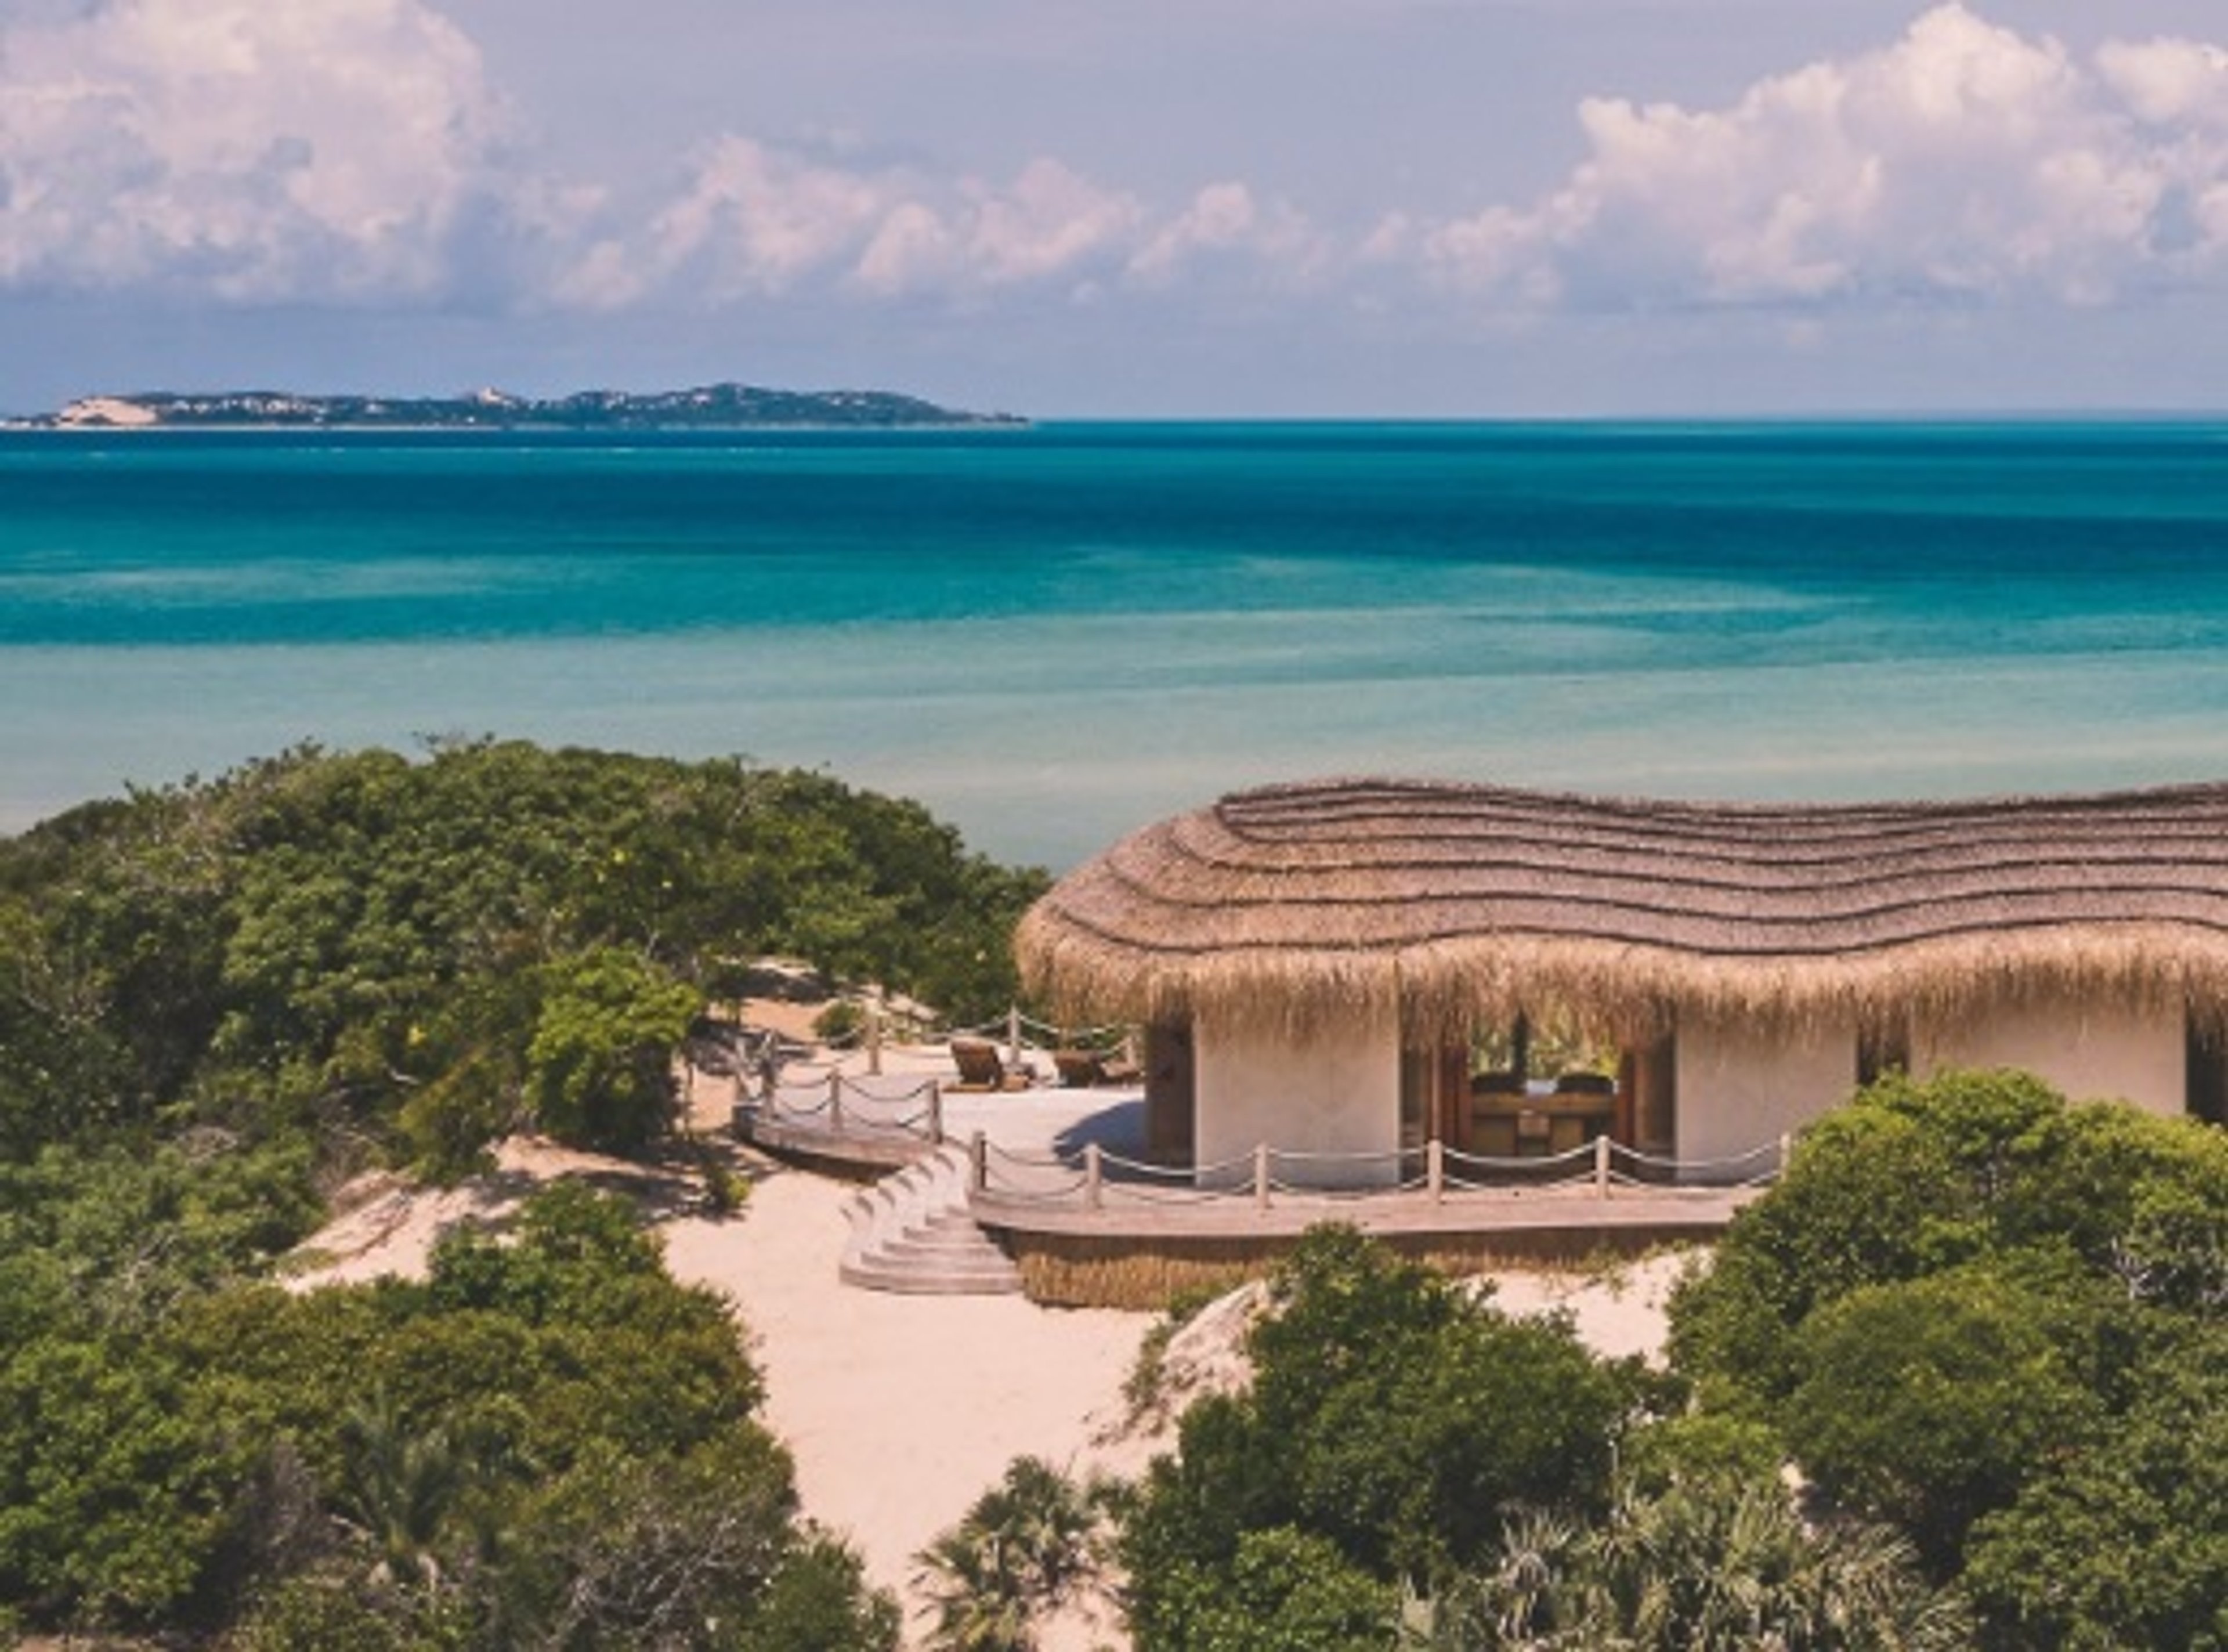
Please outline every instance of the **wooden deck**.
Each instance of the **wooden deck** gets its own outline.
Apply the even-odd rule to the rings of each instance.
[[[1514,1256],[1574,1256],[1597,1250],[1630,1251],[1714,1239],[1770,1178],[1777,1155],[1772,1143],[1728,1164],[1759,1173],[1735,1185],[1681,1180],[1681,1168],[1599,1143],[1547,1160],[1490,1161],[1431,1148],[1429,1152],[1355,1156],[1351,1164],[1310,1154],[1281,1154],[1265,1146],[1229,1164],[1185,1169],[1124,1158],[1090,1143],[1069,1154],[998,1146],[976,1132],[946,1137],[943,1108],[866,1107],[854,1096],[830,1108],[808,1095],[804,1105],[739,1105],[734,1130],[757,1145],[842,1175],[871,1179],[914,1162],[947,1141],[970,1140],[970,1214],[1017,1255],[1179,1255],[1200,1259],[1254,1258],[1282,1249],[1314,1225],[1341,1221],[1410,1251]],[[1316,1186],[1328,1173],[1375,1179],[1385,1185],[1354,1188]]]
[[[736,1138],[814,1169],[849,1179],[874,1179],[907,1166],[934,1149],[937,1143],[922,1134],[902,1130],[877,1130],[851,1127],[832,1131],[824,1125],[784,1119],[748,1106],[736,1108],[731,1128]]]
[[[1264,1207],[1243,1194],[1181,1197],[1162,1194],[1111,1198],[1096,1209],[1071,1201],[976,1190],[970,1205],[978,1224],[997,1232],[1019,1236],[1247,1243],[1293,1238],[1321,1222],[1342,1222],[1379,1236],[1414,1239],[1505,1235],[1543,1241],[1614,1238],[1642,1245],[1713,1238],[1762,1190],[1753,1188],[1616,1188],[1604,1199],[1589,1188],[1463,1189],[1436,1198],[1425,1192],[1398,1189],[1340,1194],[1300,1191],[1274,1193]]]
[[[1607,1255],[1635,1256],[1661,1246],[1706,1243],[1715,1238],[1760,1188],[1614,1188],[1605,1199],[1589,1188],[1450,1189],[1435,1198],[1429,1191],[1394,1188],[1339,1196],[1297,1190],[1273,1193],[1265,1207],[1249,1195],[1223,1195],[1183,1202],[1112,1198],[1093,1209],[1071,1201],[1018,1199],[977,1188],[970,1195],[969,1213],[1014,1259],[1030,1298],[1051,1305],[1160,1309],[1182,1292],[1220,1289],[1267,1268],[1310,1227],[1330,1221],[1352,1225],[1405,1255],[1457,1274],[1510,1266],[1566,1265]]]

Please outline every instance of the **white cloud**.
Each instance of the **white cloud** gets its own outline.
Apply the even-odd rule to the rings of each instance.
[[[2109,42],[2097,54],[2098,69],[2110,86],[2139,119],[2161,127],[2186,124],[2213,130],[2228,128],[2228,52],[2212,45],[2163,38],[2143,42]]]
[[[2218,272],[2228,240],[2228,58],[2213,48],[2173,41],[2108,45],[2084,63],[2052,38],[2023,36],[1953,3],[1927,12],[1888,48],[1769,78],[1717,110],[1590,99],[1578,112],[1589,153],[1560,189],[1527,208],[1495,206],[1469,218],[1403,233],[1439,280],[1514,303],[1767,304],[1988,298],[2014,292],[2076,304],[2110,302],[2148,284],[2202,279]]]
[[[716,144],[686,194],[656,216],[645,249],[656,270],[676,269],[701,256],[709,262],[713,298],[781,292],[855,248],[895,205],[890,186],[882,181],[776,150],[746,138],[730,137]]]
[[[860,285],[874,294],[891,295],[950,282],[959,267],[959,246],[951,229],[932,208],[910,198],[901,202],[885,217],[859,258],[854,273]]]
[[[1224,181],[1202,188],[1186,208],[1158,228],[1129,262],[1129,274],[1149,285],[1168,285],[1203,257],[1249,259],[1288,278],[1303,279],[1318,272],[1332,254],[1328,244],[1298,211],[1283,201],[1263,204],[1243,182]]]
[[[1336,230],[1236,176],[1160,202],[1041,152],[995,174],[864,158],[857,145],[791,146],[739,130],[704,143],[663,181],[551,177],[510,122],[474,43],[430,0],[0,0],[0,290],[161,291],[235,301],[440,304],[466,287],[509,304],[589,310],[753,304],[816,294],[859,304],[943,302],[965,309],[1022,292],[1079,301],[1127,293],[1180,299],[1213,290],[1407,304],[1416,274],[1461,304],[1514,311],[1684,307],[1796,310],[2040,298],[2071,305],[2118,304],[2164,285],[2213,284],[2228,270],[2228,51],[2177,38],[2113,42],[2086,55],[1945,3],[1879,49],[1772,74],[1715,107],[1590,98],[1577,111],[1583,157],[1544,196],[1435,221],[1386,202],[1373,221]]]
[[[1009,186],[1002,189],[969,189],[970,265],[982,279],[995,285],[1062,276],[1136,234],[1145,216],[1142,205],[1128,194],[1104,189],[1053,159],[1034,160]]]
[[[714,301],[780,295],[809,285],[847,292],[862,300],[932,297],[966,302],[997,291],[1033,286],[1082,297],[1101,292],[1110,282],[1160,283],[1200,249],[1269,261],[1289,259],[1300,245],[1302,221],[1286,208],[1259,209],[1242,184],[1212,185],[1172,217],[1156,217],[1136,195],[1103,185],[1052,157],[1034,158],[1008,182],[932,176],[915,168],[854,166],[730,136],[712,146],[670,202],[588,248],[560,281],[558,295],[566,302],[607,306],[639,302],[656,292],[685,292]]]
[[[13,27],[0,35],[0,283],[70,287],[165,285],[240,300],[308,297],[346,300],[426,292],[448,278],[447,240],[484,194],[504,120],[473,43],[437,12],[412,0],[115,0],[72,19]]]
[[[1268,257],[1290,250],[1291,215],[1258,208],[1242,184],[1211,187],[1172,218],[1049,156],[1032,158],[1004,181],[868,162],[729,133],[703,145],[664,194],[541,175],[511,127],[474,43],[427,0],[96,0],[89,8],[0,22],[0,289],[155,291],[235,302],[436,303],[469,284],[511,302],[608,311],[664,302],[728,305],[826,290],[861,301],[924,297],[965,300],[1023,287],[1082,294],[1127,279],[1166,279],[1194,252]]]
[[[961,292],[1072,276],[1136,234],[1143,210],[1131,196],[1103,189],[1054,160],[1034,160],[1007,186],[970,178],[942,181],[907,169],[851,167],[731,135],[713,144],[675,198],[637,226],[596,244],[560,284],[560,298],[592,305],[633,303],[663,289],[715,302],[784,294],[807,284],[837,286],[867,297]]]

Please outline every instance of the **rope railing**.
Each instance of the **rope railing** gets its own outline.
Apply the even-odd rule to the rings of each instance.
[[[1121,1180],[1107,1180],[1099,1186],[1100,1207],[1124,1206],[1140,1207],[1195,1207],[1224,1203],[1230,1196],[1226,1190],[1191,1185],[1175,1186],[1151,1185]]]
[[[999,1197],[1006,1201],[1028,1205],[1072,1207],[1078,1194],[1087,1192],[1087,1178],[1079,1174],[1055,1186],[1028,1188],[1008,1186],[1000,1188]]]
[[[1441,1149],[1444,1163],[1444,1187],[1449,1191],[1462,1194],[1497,1194],[1516,1189],[1549,1191],[1591,1184],[1596,1178],[1597,1151],[1589,1143],[1560,1153],[1527,1156],[1474,1155],[1454,1149]]]
[[[1348,1205],[1364,1202],[1396,1194],[1414,1194],[1429,1192],[1429,1178],[1420,1175],[1369,1186],[1336,1187],[1314,1183],[1290,1182],[1272,1176],[1268,1185],[1271,1197],[1280,1202],[1322,1205]]]
[[[972,1040],[992,1046],[1002,1054],[1008,1073],[1036,1084],[1056,1083],[1098,1087],[1136,1081],[1139,1028],[1121,1023],[1067,1028],[1039,1019],[1015,1005],[1001,1016],[973,1024],[945,1023],[894,1010],[871,997],[860,1002],[864,1018],[857,1024],[805,1041],[766,1028],[730,1025],[696,1038],[686,1055],[696,1069],[735,1081],[739,1104],[777,1079],[821,1079],[833,1072],[880,1076],[886,1056],[894,1054],[909,1066],[925,1055],[949,1056],[951,1043]]]
[[[799,1079],[792,1068],[768,1082],[757,1098],[739,1102],[737,1118],[765,1120],[793,1133],[804,1133],[824,1138],[834,1147],[846,1139],[910,1137],[933,1147],[944,1140],[943,1085],[934,1079],[864,1083],[858,1078],[829,1066],[821,1076]]]
[[[1070,1026],[1041,1019],[1015,1003],[999,1015],[973,1022],[947,1021],[934,1015],[897,1007],[868,996],[844,1001],[856,1005],[862,1017],[858,1022],[811,1041],[829,1048],[859,1048],[879,1031],[884,1037],[929,1044],[953,1038],[981,1038],[1003,1042],[1019,1036],[1039,1047],[1110,1048],[1139,1034],[1136,1023],[1116,1022]],[[765,1038],[785,1038],[767,1028],[730,1024],[713,1034],[741,1046]]]
[[[1784,1149],[1777,1140],[1764,1143],[1738,1153],[1703,1159],[1684,1160],[1649,1154],[1642,1150],[1611,1141],[1609,1148],[1613,1156],[1641,1166],[1665,1169],[1689,1175],[1759,1164],[1769,1164],[1776,1169]]]
[[[894,1078],[874,1083],[864,1083],[852,1075],[841,1075],[843,1090],[847,1097],[855,1097],[869,1102],[903,1103],[930,1094],[941,1087],[934,1079],[922,1079],[909,1082]]]
[[[1025,1203],[1043,1205],[1069,1203],[1084,1190],[1089,1175],[1085,1167],[1053,1154],[1031,1154],[1000,1147],[978,1136],[971,1149],[977,1185],[997,1185],[1002,1197]]]
[[[1226,1175],[1242,1172],[1249,1175],[1253,1159],[1251,1154],[1237,1156],[1221,1162],[1201,1166],[1173,1166],[1135,1159],[1101,1149],[1101,1163],[1111,1177],[1114,1174],[1146,1179],[1180,1179],[1186,1181],[1204,1181],[1220,1175]]]
[[[1002,1038],[1010,1031],[1011,1024],[1008,1017],[1001,1017],[972,1025],[953,1024],[941,1028],[935,1035],[944,1038],[972,1037],[993,1040]]]
[[[787,1117],[802,1119],[826,1113],[833,1104],[827,1085],[779,1085],[760,1099],[760,1106]]]
[[[1471,1202],[1533,1194],[1607,1199],[1620,1195],[1716,1194],[1766,1186],[1783,1170],[1788,1148],[1784,1138],[1734,1155],[1687,1161],[1648,1155],[1602,1137],[1559,1154],[1512,1157],[1472,1155],[1432,1139],[1419,1148],[1347,1152],[1279,1148],[1267,1143],[1220,1162],[1181,1167],[1149,1163],[1086,1144],[1079,1153],[1031,1156],[991,1144],[978,1133],[972,1151],[972,1193],[981,1200],[1102,1210],[1115,1204],[1252,1205],[1260,1211],[1297,1205],[1353,1205],[1390,1197]],[[1618,1158],[1655,1175],[1645,1176],[1617,1167]],[[1725,1171],[1752,1166],[1747,1178],[1728,1178]]]
[[[1078,1164],[1053,1152],[1036,1154],[1006,1148],[996,1143],[985,1142],[984,1151],[992,1162],[1018,1169],[1071,1170],[1078,1168]]]
[[[1528,1156],[1496,1156],[1476,1155],[1457,1149],[1443,1147],[1443,1156],[1450,1165],[1468,1166],[1491,1172],[1521,1172],[1547,1169],[1559,1166],[1585,1162],[1590,1165],[1597,1151],[1590,1143],[1555,1154]]]

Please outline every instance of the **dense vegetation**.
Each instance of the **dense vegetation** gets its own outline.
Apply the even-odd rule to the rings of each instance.
[[[1121,1546],[1132,1623],[1143,1652],[1360,1652],[1360,1649],[1693,1648],[1954,1646],[1962,1619],[1925,1588],[1905,1547],[1869,1527],[1804,1525],[1765,1440],[1684,1414],[1681,1384],[1632,1361],[1604,1361],[1587,1352],[1565,1320],[1521,1319],[1341,1227],[1312,1233],[1276,1277],[1270,1310],[1250,1339],[1256,1379],[1246,1393],[1199,1401],[1181,1419],[1180,1455],[1156,1462],[1126,1521]],[[1833,1621],[1855,1626],[1837,1636],[1818,1629]]]
[[[627,1204],[567,1183],[528,1200],[510,1243],[459,1234],[438,1246],[427,1279],[293,1293],[241,1276],[267,1236],[258,1188],[216,1183],[183,1209],[165,1208],[164,1188],[194,1181],[177,1164],[141,1177],[110,1161],[90,1185],[16,1178],[0,1220],[0,1315],[12,1333],[0,1356],[0,1623],[166,1631],[246,1649],[668,1647],[883,1649],[893,1641],[893,1606],[863,1588],[855,1558],[798,1521],[786,1454],[751,1418],[759,1386],[720,1299],[674,1284]]]
[[[1930,1573],[1969,1598],[1988,1648],[2228,1648],[2228,1134],[2193,1120],[2161,1120],[2119,1105],[2076,1105],[2023,1074],[1987,1073],[1884,1082],[1809,1130],[1783,1185],[1737,1221],[1707,1275],[1676,1306],[1674,1354],[1713,1413],[1754,1421],[1773,1431],[1828,1505],[1892,1524],[1916,1546]]]
[[[47,1145],[194,1121],[256,1137],[305,1130],[326,1149],[351,1130],[453,1168],[502,1129],[531,1121],[584,1145],[633,1148],[663,1126],[669,1053],[701,1004],[734,987],[740,959],[778,951],[913,994],[963,1019],[1002,1009],[1014,991],[1009,929],[1043,880],[966,854],[956,834],[915,805],[854,791],[820,775],[489,743],[442,745],[419,763],[381,750],[334,756],[307,748],[219,778],[80,808],[0,846],[0,1160],[22,1161]]]
[[[1748,1211],[1674,1299],[1670,1370],[1595,1359],[1561,1322],[1522,1321],[1339,1227],[1313,1233],[1275,1277],[1269,1311],[1252,1335],[1252,1386],[1197,1403],[1181,1419],[1180,1454],[1157,1462],[1122,1514],[1127,1607],[1141,1652],[1346,1652],[1349,1649],[2225,1649],[2228,1635],[2228,1134],[2112,1105],[2073,1105],[2033,1078],[2001,1072],[1884,1081],[1806,1132],[1784,1182]],[[946,1646],[1028,1647],[1032,1568],[965,1527],[926,1557],[946,1585],[945,1624],[991,1632],[944,1636]],[[1059,1523],[1013,1517],[1015,1484],[971,1517],[1026,1545]]]
[[[894,1627],[848,1555],[797,1521],[786,1457],[751,1418],[758,1385],[722,1303],[673,1283],[625,1207],[562,1188],[528,1206],[513,1244],[459,1237],[440,1248],[429,1282],[285,1293],[266,1281],[270,1259],[314,1228],[336,1177],[382,1158],[459,1172],[501,1131],[530,1123],[582,1145],[636,1148],[669,1125],[675,1047],[705,1003],[733,989],[739,959],[778,951],[974,1015],[1008,1002],[1010,922],[1042,880],[976,858],[922,810],[808,774],[480,743],[442,745],[423,759],[300,751],[221,778],[80,808],[0,847],[0,1625],[145,1630],[247,1647],[882,1647]]]

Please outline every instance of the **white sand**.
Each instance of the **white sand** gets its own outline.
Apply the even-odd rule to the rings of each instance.
[[[1152,1316],[1135,1312],[1040,1309],[1018,1297],[904,1297],[842,1286],[836,1271],[845,1234],[845,1184],[769,1165],[737,1217],[675,1214],[661,1223],[675,1275],[726,1291],[736,1304],[766,1380],[765,1422],[792,1450],[806,1513],[858,1546],[873,1580],[896,1589],[917,1612],[912,1556],[966,1510],[1016,1455],[1034,1454],[1059,1465],[1134,1474],[1168,1437],[1117,1437],[1125,1408],[1120,1391]],[[658,1173],[523,1141],[505,1146],[497,1177],[464,1190],[421,1192],[389,1181],[304,1247],[317,1265],[297,1276],[298,1286],[421,1271],[434,1236],[457,1220],[495,1218],[550,1175],[590,1174],[606,1185],[628,1181],[669,1208],[675,1183]],[[1588,1343],[1605,1354],[1655,1353],[1662,1340],[1661,1302],[1681,1265],[1676,1258],[1655,1258],[1604,1272],[1500,1275],[1498,1303],[1513,1313],[1566,1308]]]
[[[1060,1466],[1136,1473],[1155,1449],[1151,1439],[1092,1444],[1118,1425],[1124,1409],[1120,1391],[1151,1314],[1040,1309],[1019,1297],[905,1297],[844,1287],[837,1279],[848,1185],[769,1166],[740,1213],[726,1220],[686,1213],[662,1222],[669,1270],[682,1281],[716,1287],[733,1299],[767,1386],[763,1420],[793,1451],[805,1511],[859,1547],[871,1578],[914,1602],[912,1556],[964,1513],[1016,1455],[1036,1454]],[[505,1143],[496,1176],[452,1190],[414,1189],[390,1177],[363,1183],[344,1213],[305,1244],[295,1289],[421,1272],[438,1234],[460,1220],[498,1220],[537,1182],[567,1173],[663,1191],[660,1175],[533,1140]]]
[[[1660,1364],[1668,1329],[1665,1309],[1671,1290],[1688,1265],[1691,1252],[1665,1252],[1601,1267],[1532,1272],[1502,1272],[1489,1276],[1495,1288],[1493,1303],[1505,1312],[1521,1316],[1555,1310],[1568,1312],[1579,1339],[1597,1354],[1611,1358],[1638,1354]]]
[[[1133,1449],[1117,1461],[1089,1441],[1121,1408],[1120,1390],[1151,1316],[1130,1311],[1045,1309],[1018,1297],[907,1297],[840,1286],[835,1271],[845,1234],[842,1186],[799,1173],[776,1174],[756,1188],[743,1217],[731,1223],[680,1222],[669,1230],[669,1264],[678,1277],[721,1287],[735,1298],[767,1383],[765,1421],[794,1452],[804,1508],[860,1546],[874,1579],[901,1589],[910,1583],[912,1555],[964,1513],[1016,1456],[1034,1453],[1056,1464],[1135,1470],[1143,1454]]]

